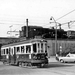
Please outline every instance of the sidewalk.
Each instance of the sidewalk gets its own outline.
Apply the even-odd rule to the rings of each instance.
[[[55,57],[56,56],[50,56],[50,58],[48,58],[49,62],[58,62]]]

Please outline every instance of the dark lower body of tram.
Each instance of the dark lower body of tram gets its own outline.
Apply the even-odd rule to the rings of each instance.
[[[32,54],[21,54],[7,55],[3,55],[1,61],[2,59],[3,64],[8,64],[22,66],[44,66],[48,64],[48,60],[46,54],[44,53],[39,53],[35,54],[36,53]]]

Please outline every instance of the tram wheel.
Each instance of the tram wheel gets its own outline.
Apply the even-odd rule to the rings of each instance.
[[[22,65],[22,63],[20,62],[18,64],[20,68]]]
[[[5,61],[2,63],[5,65],[10,65]]]
[[[38,68],[39,67],[42,68],[43,66],[44,68],[45,64],[39,64]]]
[[[3,62],[4,66],[6,63],[7,62]]]
[[[23,68],[25,64],[24,63],[23,61],[21,64],[21,65]]]
[[[33,65],[31,63],[27,63],[29,64],[27,65],[31,67]]]
[[[24,65],[26,68],[28,64],[25,62]]]

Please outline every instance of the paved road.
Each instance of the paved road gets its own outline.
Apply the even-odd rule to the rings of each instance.
[[[56,61],[54,58],[51,58],[51,60],[49,58],[50,64],[48,65],[48,67],[44,67],[44,68],[33,68],[33,69],[32,68],[18,67],[18,66],[4,65],[0,62],[0,75],[75,75],[75,63],[61,63]],[[54,60],[54,61],[53,60]],[[53,61],[53,62],[52,61]]]

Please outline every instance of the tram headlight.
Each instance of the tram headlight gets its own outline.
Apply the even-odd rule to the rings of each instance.
[[[37,59],[37,55],[33,55],[33,59]]]
[[[17,55],[17,58],[19,58],[19,55]]]

